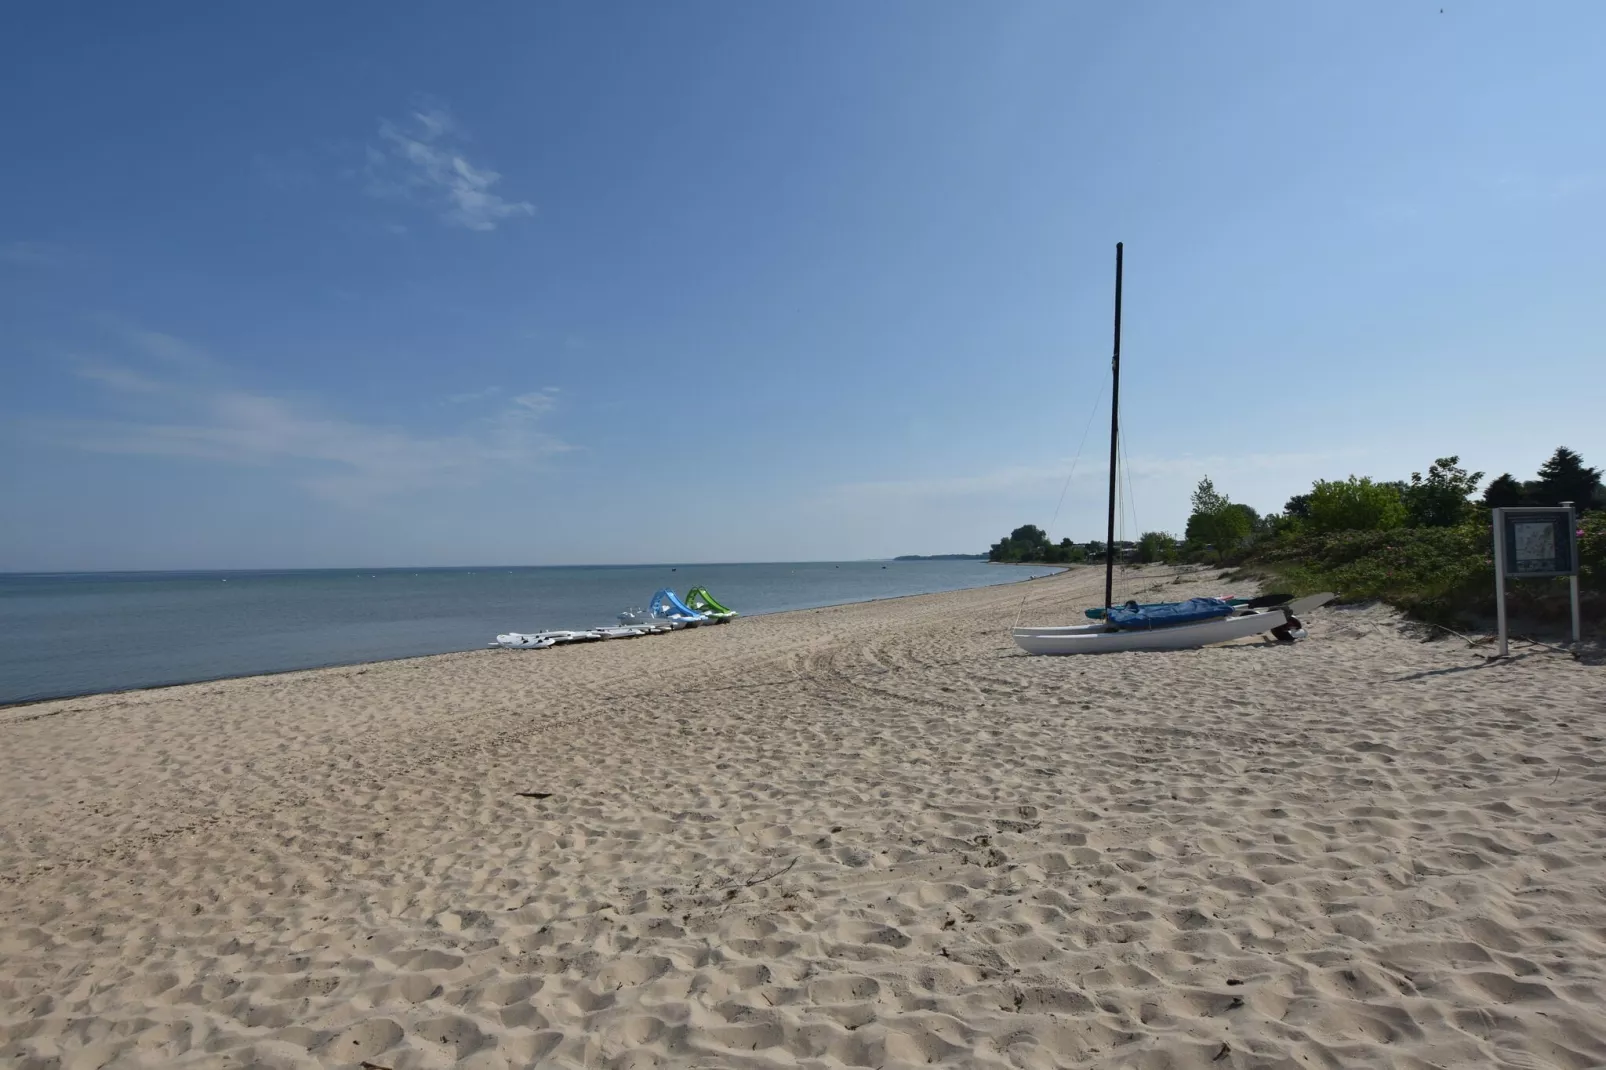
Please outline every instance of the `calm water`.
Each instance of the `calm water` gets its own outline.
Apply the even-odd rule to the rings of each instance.
[[[481,648],[501,632],[607,625],[624,608],[644,605],[659,587],[707,586],[723,603],[747,615],[1011,582],[1055,571],[961,561],[582,567],[0,575],[0,703]]]

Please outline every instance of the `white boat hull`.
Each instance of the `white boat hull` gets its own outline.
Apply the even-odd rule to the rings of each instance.
[[[1142,630],[1113,630],[1103,623],[1047,628],[1018,628],[1013,631],[1015,644],[1030,655],[1055,655],[1133,651],[1157,651],[1189,649],[1230,641],[1268,632],[1289,622],[1288,615],[1280,608],[1203,622]]]
[[[627,625],[629,626],[603,627],[592,630],[605,639],[632,638],[652,633],[654,629],[647,625]]]
[[[1294,600],[1284,605],[1272,607],[1266,610],[1240,609],[1236,615],[1245,616],[1268,612],[1284,612],[1290,616],[1295,617],[1325,605],[1336,597],[1332,592],[1325,592]],[[1014,637],[1035,636],[1044,637],[1103,633],[1104,629],[1102,622],[1069,625],[1028,627],[1018,627],[1013,630]],[[1219,623],[1212,621],[1203,623]]]
[[[598,631],[555,630],[536,633],[509,633],[497,635],[497,645],[510,648],[529,649],[542,649],[550,646],[564,643],[593,641],[605,638]]]
[[[507,633],[498,635],[493,646],[497,646],[510,649],[544,649],[556,645],[556,640],[549,637],[539,638],[535,636],[518,633]]]
[[[701,618],[695,620],[681,617],[658,617],[637,609],[625,611],[617,616],[624,626],[645,626],[658,630],[678,630],[690,627],[695,627],[704,622]]]

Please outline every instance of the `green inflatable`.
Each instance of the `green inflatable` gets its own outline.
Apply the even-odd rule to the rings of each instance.
[[[688,607],[716,621],[723,623],[739,615],[719,602],[702,586],[691,588],[688,592],[685,601]]]

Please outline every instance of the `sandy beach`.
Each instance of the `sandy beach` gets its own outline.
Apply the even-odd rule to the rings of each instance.
[[[1309,639],[1291,647],[1259,642],[1181,653],[1038,659],[1017,654],[1007,632],[1023,602],[1026,623],[1068,620],[1097,598],[1103,576],[1091,568],[1016,585],[739,620],[726,627],[538,652],[487,651],[0,708],[0,1064],[10,1067],[705,1067],[1578,1068],[1606,1066],[1606,670],[1525,645],[1497,664],[1457,639],[1427,642],[1387,610],[1330,608],[1308,616]],[[1209,579],[1168,593],[1225,593]]]

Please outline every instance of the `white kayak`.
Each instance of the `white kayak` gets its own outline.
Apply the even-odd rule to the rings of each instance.
[[[539,649],[563,643],[595,641],[605,637],[597,631],[554,630],[535,633],[506,633],[497,636],[496,645],[515,649]]]
[[[656,630],[646,625],[602,627],[593,630],[604,639],[632,638],[651,633]]]
[[[556,640],[549,637],[543,638],[517,633],[506,633],[497,635],[494,646],[510,649],[543,649],[556,645]]]

